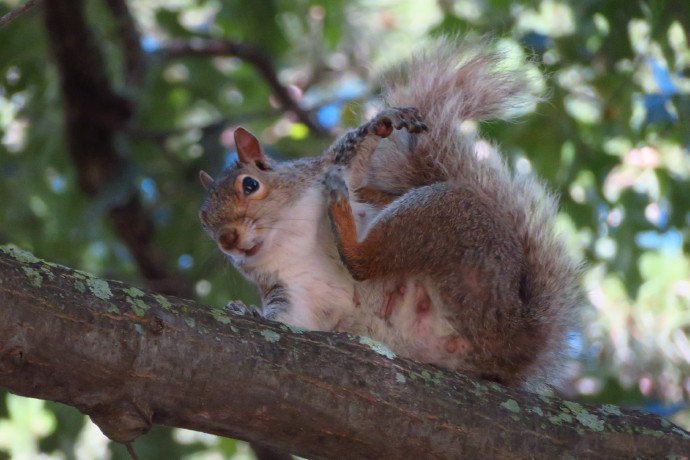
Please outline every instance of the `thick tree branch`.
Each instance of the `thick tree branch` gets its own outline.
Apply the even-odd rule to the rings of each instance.
[[[284,108],[294,113],[297,118],[314,132],[318,134],[326,134],[327,132],[312,116],[309,112],[303,109],[280,81],[270,57],[262,50],[249,44],[220,39],[202,39],[186,40],[177,39],[169,42],[161,51],[166,57],[174,58],[192,56],[217,56],[236,57],[253,65],[261,74],[272,89],[276,97]]]
[[[386,348],[370,340],[343,334],[292,331],[286,326],[211,309],[190,301],[145,292],[118,282],[101,280],[87,274],[40,261],[25,251],[0,249],[0,384],[16,394],[64,402],[89,415],[109,437],[125,443],[146,432],[153,423],[181,427],[261,442],[313,458],[497,458],[554,457],[597,458],[650,458],[680,456],[690,452],[690,434],[656,416],[610,406],[594,407],[526,393],[394,357]]]

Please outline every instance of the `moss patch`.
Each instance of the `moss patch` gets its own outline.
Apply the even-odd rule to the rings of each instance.
[[[536,414],[540,416],[544,416],[544,414],[542,410],[539,406],[535,406],[527,410],[529,410],[529,411]]]
[[[587,411],[583,406],[578,403],[568,401],[564,401],[564,406],[571,411],[577,420],[584,426],[591,430],[600,432],[604,430],[604,421],[600,419],[595,415]]]
[[[172,309],[172,305],[168,300],[168,299],[163,296],[159,294],[155,294],[153,297],[164,310],[168,310],[168,311]]]
[[[32,285],[39,288],[42,286],[43,279],[40,272],[30,267],[25,266],[21,268],[29,279]]]
[[[225,314],[223,310],[216,308],[212,308],[211,311],[213,318],[218,322],[222,324],[229,324],[231,323],[231,319]]]
[[[359,337],[359,343],[368,346],[372,350],[378,354],[386,357],[393,360],[396,356],[388,347],[381,343],[368,337]]]
[[[141,290],[135,287],[128,287],[121,290],[127,295],[125,299],[130,306],[133,312],[139,317],[143,317],[150,308],[150,307],[143,299],[145,293]]]
[[[107,300],[111,298],[113,294],[110,289],[108,282],[104,280],[92,277],[86,278],[86,283],[93,295],[103,300]]]
[[[280,334],[274,331],[267,329],[265,329],[261,331],[261,335],[263,336],[265,340],[271,343],[274,343],[279,341],[281,337]]]
[[[128,288],[124,288],[123,291],[126,294],[133,297],[143,297],[145,293],[139,289],[135,287],[130,287]]]
[[[42,261],[36,257],[31,253],[27,251],[21,249],[16,246],[12,245],[8,245],[6,246],[0,246],[0,251],[4,252],[12,257],[16,260],[23,263],[38,263]]]
[[[609,404],[605,404],[600,407],[601,411],[608,415],[614,415],[621,416],[623,415],[619,408],[617,406]]]
[[[643,428],[641,431],[642,434],[646,435],[650,435],[655,437],[659,437],[664,436],[664,433],[662,431],[650,429],[648,428]]]
[[[519,405],[516,401],[512,399],[508,399],[500,404],[501,406],[502,407],[516,414],[521,412]]]
[[[81,293],[85,293],[86,291],[86,286],[82,281],[77,279],[77,280],[74,281],[74,285],[75,289]]]
[[[560,413],[560,414],[552,416],[549,417],[549,421],[553,424],[558,425],[560,425],[565,422],[566,423],[572,423],[573,419],[571,415],[566,413]]]
[[[141,299],[128,297],[126,300],[130,305],[134,313],[138,316],[143,317],[149,309],[149,305]]]
[[[428,371],[427,370],[423,370],[420,374],[423,380],[437,384],[441,384],[441,380],[443,376],[443,374],[442,373],[438,373],[432,374]],[[394,354],[393,357],[395,356]]]

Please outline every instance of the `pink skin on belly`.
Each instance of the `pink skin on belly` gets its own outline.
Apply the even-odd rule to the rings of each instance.
[[[394,310],[404,303],[406,294],[410,293],[408,286],[405,282],[398,282],[393,291],[386,293],[378,314],[382,318],[389,319]],[[411,283],[412,294],[414,298],[415,311],[417,315],[424,315],[430,312],[431,308],[431,300],[426,290],[423,285],[415,281]]]
[[[395,320],[392,324],[389,320],[395,311],[400,308],[413,308],[414,316],[413,321],[398,332],[407,335],[409,340],[406,350],[400,349],[404,356],[424,362],[442,365],[456,364],[458,359],[471,352],[471,346],[466,339],[443,328],[439,330],[439,321],[444,321],[436,316],[440,312],[433,307],[431,299],[424,285],[416,281],[409,280],[396,283],[391,291],[386,293],[376,314],[380,318],[386,321],[389,327],[401,327]],[[348,331],[351,326],[347,320],[339,320],[332,331]],[[356,288],[353,294],[353,302],[356,308],[361,307],[361,300]]]
[[[470,351],[470,347],[469,343],[465,340],[458,336],[453,336],[445,339],[444,344],[444,348],[447,353],[454,354],[452,353],[466,354]]]
[[[404,302],[404,298],[407,291],[407,286],[403,283],[398,283],[393,291],[386,294],[378,314],[381,318],[385,319],[389,319],[394,309],[395,308]]]
[[[379,313],[382,318],[388,319],[394,310],[404,302],[406,293],[414,295],[414,305],[416,317],[413,332],[416,336],[430,339],[426,343],[436,343],[430,347],[435,348],[441,353],[465,355],[470,352],[471,347],[468,341],[458,335],[454,334],[448,336],[434,337],[432,313],[432,303],[427,291],[421,283],[414,281],[410,284],[398,283],[393,291],[386,294]]]

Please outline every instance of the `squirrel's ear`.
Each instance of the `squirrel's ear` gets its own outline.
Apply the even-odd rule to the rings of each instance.
[[[241,127],[237,127],[234,132],[234,139],[238,154],[239,162],[246,164],[254,164],[262,170],[268,169],[268,161],[264,154],[260,144],[257,138],[247,130]]]
[[[202,170],[200,170],[199,173],[199,178],[202,185],[207,191],[213,183],[214,181],[212,177],[209,174]]]

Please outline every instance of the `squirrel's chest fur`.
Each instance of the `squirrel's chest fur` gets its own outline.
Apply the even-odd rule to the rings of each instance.
[[[275,311],[269,313],[273,319],[311,330],[332,330],[340,317],[353,309],[354,282],[339,260],[328,224],[322,190],[314,186],[307,189],[294,204],[280,211],[284,215],[276,220],[279,224],[269,232],[270,247],[248,275],[259,285],[264,306]],[[277,307],[267,304],[267,295],[275,285],[281,286],[286,298],[285,304]]]

